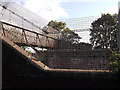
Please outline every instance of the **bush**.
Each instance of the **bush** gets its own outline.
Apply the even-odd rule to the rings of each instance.
[[[114,72],[120,72],[120,53],[113,51],[112,52],[109,58],[110,62],[109,64],[110,68],[111,71]]]

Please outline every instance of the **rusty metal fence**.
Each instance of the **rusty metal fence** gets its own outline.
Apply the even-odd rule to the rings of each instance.
[[[55,40],[57,40],[55,38],[42,34],[35,32],[27,29],[21,28],[23,27],[18,27],[18,26],[3,22],[1,22],[0,24],[1,28],[0,26],[1,29],[0,34],[3,35],[8,38],[12,41],[19,44],[20,42],[20,44],[33,45],[34,47],[34,45],[42,47],[51,47],[55,46],[53,45]]]

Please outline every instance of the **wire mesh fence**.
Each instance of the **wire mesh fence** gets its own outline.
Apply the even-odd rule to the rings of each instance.
[[[59,40],[59,32],[58,34],[54,33],[49,34],[45,34],[41,27],[42,25],[43,27],[46,23],[46,21],[42,18],[40,18],[36,17],[32,14],[34,17],[30,17],[32,16],[28,14],[32,12],[29,12],[23,8],[18,7],[18,9],[15,9],[15,6],[12,4],[9,5],[8,8],[5,8],[3,3],[0,2],[1,8],[0,6],[1,17],[0,15],[1,20],[0,27],[0,35],[2,35],[6,37],[21,47],[28,52],[33,56],[37,59],[36,60],[40,61],[47,65],[48,67],[52,68],[79,69],[102,70],[104,69],[105,70],[109,69],[109,64],[108,66],[109,61],[107,58],[108,53],[109,55],[109,50],[101,49],[93,49],[91,45],[92,44],[80,43],[78,44],[69,42],[64,40]],[[38,25],[39,22],[40,28]],[[28,17],[26,16],[29,15]],[[51,30],[49,27],[48,28]]]
[[[12,41],[20,46],[21,46],[25,49],[24,47],[27,46],[27,48],[30,47],[36,52],[32,53],[30,52],[32,56],[34,56],[37,60],[41,61],[47,65],[48,66],[52,68],[59,68],[76,69],[93,69],[98,70],[105,69],[103,70],[109,69],[108,63],[110,62],[107,59],[107,54],[109,54],[109,52],[108,50],[96,49],[91,49],[93,48],[89,45],[82,43],[84,44],[71,44],[70,42],[66,41],[58,40],[51,37],[47,36],[37,33],[24,29],[22,29],[13,25],[12,26],[9,24],[2,22],[1,28],[1,35],[3,35],[8,38]]]

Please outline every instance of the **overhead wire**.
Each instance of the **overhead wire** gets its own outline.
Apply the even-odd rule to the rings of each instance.
[[[6,9],[4,10],[6,10],[17,16],[27,22],[34,26],[40,30],[42,30],[44,32],[41,27],[40,27],[36,25],[32,22],[21,16],[9,9],[0,3],[0,6],[4,8]]]
[[[2,9],[0,15],[1,13],[0,21],[3,16],[5,12],[5,11],[7,8],[9,4],[10,0],[7,2],[3,5],[2,4]],[[0,5],[1,5],[1,4],[0,3]]]

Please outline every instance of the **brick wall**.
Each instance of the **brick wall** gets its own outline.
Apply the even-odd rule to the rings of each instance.
[[[82,51],[69,51],[71,52],[67,51],[65,53],[65,49],[64,51],[59,50],[61,51],[55,52],[56,51],[50,52],[49,51],[48,58],[49,56],[48,61],[48,66],[54,68],[72,68],[76,69],[74,68],[79,69],[108,69],[108,64],[109,62],[106,57],[107,53],[107,51],[103,50],[98,50]]]

